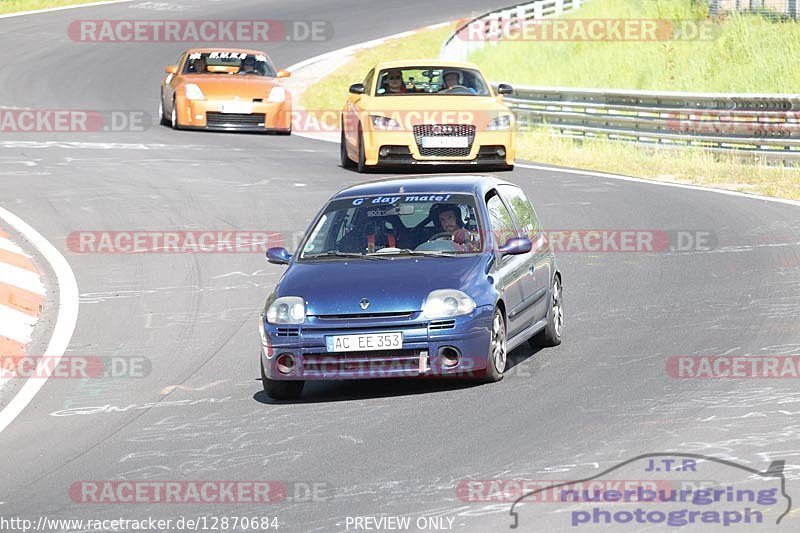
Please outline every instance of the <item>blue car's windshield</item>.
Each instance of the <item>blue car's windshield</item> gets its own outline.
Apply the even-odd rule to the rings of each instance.
[[[352,198],[331,201],[302,245],[299,259],[363,257],[414,254],[437,255],[469,254],[483,251],[484,231],[476,210],[475,198],[467,194],[436,193],[432,194],[398,194]]]

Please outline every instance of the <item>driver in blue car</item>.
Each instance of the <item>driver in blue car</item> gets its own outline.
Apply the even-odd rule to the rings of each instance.
[[[455,204],[436,204],[431,207],[431,217],[434,222],[442,231],[450,234],[453,242],[461,247],[465,249],[469,239],[469,234],[461,217],[461,210],[459,206]]]

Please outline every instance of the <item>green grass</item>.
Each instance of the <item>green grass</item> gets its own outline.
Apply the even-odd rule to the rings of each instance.
[[[98,0],[0,0],[0,14],[29,11],[57,7],[79,4],[90,3]]]
[[[590,41],[576,42],[508,41],[487,45],[473,54],[470,59],[481,65],[490,80],[531,85],[706,92],[737,92],[796,93],[800,87],[800,70],[795,59],[800,57],[800,24],[793,22],[773,22],[759,15],[734,14],[714,22],[715,38],[711,40],[630,42]],[[563,17],[585,19],[630,18],[707,21],[708,4],[694,0],[592,0],[578,10]]]
[[[518,134],[518,159],[522,159],[562,166],[620,174],[642,178],[721,188],[776,197],[800,200],[800,167],[797,163],[789,166],[761,161],[730,153],[716,153],[696,148],[659,149],[622,142],[614,142],[599,138],[589,139],[575,139],[556,135],[552,130],[543,127]]]
[[[423,30],[412,36],[390,40],[376,47],[357,52],[349,62],[304,91],[299,102],[307,110],[337,110],[341,109],[347,96],[349,85],[363,81],[368,71],[378,62],[397,59],[429,59],[438,57],[443,42],[455,29],[454,24],[431,30]]]

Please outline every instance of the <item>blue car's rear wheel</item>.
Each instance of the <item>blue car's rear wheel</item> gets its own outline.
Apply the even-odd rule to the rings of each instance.
[[[304,387],[305,381],[279,381],[267,379],[264,369],[262,360],[261,365],[261,370],[262,382],[265,393],[271,398],[278,400],[290,400],[295,399],[300,396]]]
[[[489,353],[488,357],[486,373],[486,381],[495,382],[501,380],[505,371],[507,363],[507,352],[505,320],[501,309],[496,308],[493,316],[490,337]]]

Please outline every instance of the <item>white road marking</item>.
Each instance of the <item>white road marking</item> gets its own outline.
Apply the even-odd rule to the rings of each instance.
[[[21,219],[7,210],[0,208],[0,218],[23,235],[39,252],[50,265],[56,276],[59,292],[57,317],[49,343],[43,355],[54,358],[56,362],[62,357],[68,346],[74,331],[77,320],[79,307],[78,289],[74,274],[65,258],[52,244],[33,228]],[[0,412],[0,433],[25,409],[46,382],[46,379],[33,379],[27,381],[8,404]]]
[[[641,178],[591,171],[572,169],[563,169],[531,164],[522,164],[518,163],[516,167],[545,171],[589,176],[655,185],[680,188],[721,194],[752,199],[779,203],[796,206],[800,206],[800,201],[787,199],[776,198],[754,194],[709,187],[669,182],[658,181]]]
[[[11,252],[20,255],[26,255],[22,249],[17,245],[6,238],[0,237],[0,250]]]
[[[20,288],[36,294],[45,295],[45,290],[38,273],[25,269],[10,265],[6,263],[0,262],[0,282]],[[2,213],[0,213],[0,218],[2,218]]]
[[[33,329],[38,317],[32,316],[2,304],[0,304],[0,336],[13,340],[22,344],[26,344],[30,342]]]
[[[130,2],[134,0],[109,0],[105,1],[95,2],[90,3],[78,4],[65,6],[20,12],[4,14],[0,15],[0,19],[5,18],[9,18],[58,11],[97,6],[107,5]]]

